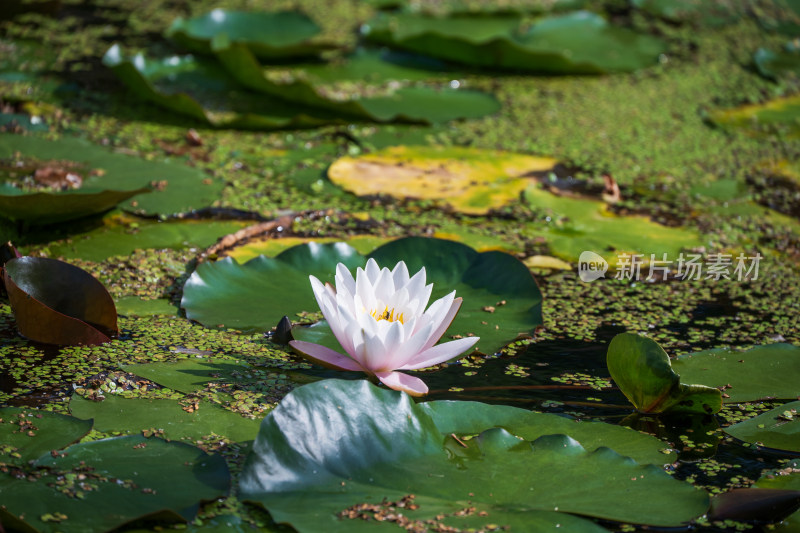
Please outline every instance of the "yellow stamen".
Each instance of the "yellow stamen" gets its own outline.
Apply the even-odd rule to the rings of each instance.
[[[376,321],[385,320],[389,322],[393,322],[398,321],[402,324],[404,323],[404,318],[403,313],[395,314],[395,309],[390,310],[387,306],[381,313],[376,309],[370,312],[370,314]]]

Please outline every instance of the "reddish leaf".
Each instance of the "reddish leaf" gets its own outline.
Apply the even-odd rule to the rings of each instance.
[[[716,496],[712,500],[712,507],[708,517],[713,520],[732,520],[746,522],[755,522],[768,523],[779,522],[800,508],[800,491],[794,490],[757,488],[750,488],[746,489],[734,489]]]
[[[9,260],[5,265],[4,280],[19,332],[31,340],[50,344],[67,345],[85,344],[90,346],[110,341],[109,335],[117,332],[117,315],[113,300],[101,283],[92,276],[78,267],[54,259],[22,257]]]

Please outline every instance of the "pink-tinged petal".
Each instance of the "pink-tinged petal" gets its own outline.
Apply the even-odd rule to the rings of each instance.
[[[293,340],[289,342],[291,347],[301,355],[323,366],[339,370],[358,371],[366,371],[356,361],[327,347],[313,343],[302,341]]]
[[[410,375],[398,372],[382,372],[374,374],[383,384],[392,389],[405,392],[412,396],[421,396],[427,394],[429,389],[425,383],[420,379]]]
[[[385,356],[379,368],[372,369],[374,371],[387,371],[394,370],[403,360],[399,358],[406,357],[403,352],[409,344],[405,337],[404,325],[398,321],[394,322],[388,323],[383,337],[383,344],[385,351]]]
[[[399,288],[404,286],[408,283],[409,279],[409,272],[407,267],[404,261],[399,261],[392,271],[392,274],[395,287]]]
[[[428,336],[433,328],[433,324],[429,324],[422,329],[409,337],[405,341],[395,346],[389,346],[391,356],[389,359],[390,366],[386,368],[393,370],[400,368],[412,361],[422,350]]]
[[[451,324],[458,312],[462,303],[463,299],[460,297],[453,299],[449,307],[444,312],[440,311],[437,315],[432,317],[432,321],[436,326],[423,349],[423,350],[431,348],[444,334]],[[443,298],[443,299],[451,297],[455,294],[455,291],[449,295]]]
[[[414,370],[428,367],[454,359],[472,347],[479,339],[479,337],[466,337],[464,338],[455,340],[439,344],[420,353],[405,365],[397,368],[397,370]]]

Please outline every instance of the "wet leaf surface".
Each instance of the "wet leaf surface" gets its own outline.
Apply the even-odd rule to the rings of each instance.
[[[57,260],[31,257],[20,257],[7,262],[4,267],[4,280],[19,331],[24,336],[32,340],[49,344],[64,345],[84,344],[89,345],[101,344],[110,341],[109,334],[117,333],[117,314],[113,300],[101,283],[88,273],[77,267]]]
[[[32,409],[13,407],[2,407],[0,411],[0,432],[2,444],[0,448],[0,464],[22,466],[53,450],[58,450],[76,442],[86,435],[92,427],[92,422],[80,420],[60,414]]]
[[[264,421],[241,482],[244,497],[262,503],[278,522],[288,522],[300,531],[312,531],[324,527],[333,531],[349,531],[364,518],[371,521],[381,517],[381,501],[405,502],[412,507],[402,513],[410,520],[427,520],[441,514],[448,518],[468,506],[488,523],[503,525],[510,511],[509,520],[519,520],[517,512],[523,510],[535,520],[560,521],[553,511],[654,525],[678,525],[706,511],[708,495],[674,479],[652,464],[643,466],[605,447],[589,452],[575,440],[565,435],[548,435],[529,442],[493,425],[481,429],[480,435],[465,442],[443,436],[435,420],[402,394],[378,389],[365,381],[351,382],[330,380],[302,387],[288,396]],[[471,434],[480,424],[465,418]],[[590,526],[577,522],[579,530]],[[323,433],[326,439],[314,438]]]

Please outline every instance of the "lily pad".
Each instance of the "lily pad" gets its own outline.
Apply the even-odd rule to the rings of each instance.
[[[212,47],[219,61],[237,81],[247,88],[304,106],[310,112],[320,109],[339,117],[379,122],[401,121],[427,124],[445,122],[456,119],[481,117],[497,112],[501,106],[493,96],[479,91],[453,88],[434,88],[421,86],[403,87],[396,89],[388,86],[382,94],[352,98],[342,97],[337,94],[326,94],[325,89],[305,80],[295,79],[285,82],[274,81],[267,76],[253,54],[246,46],[229,42],[223,34],[212,42]]]
[[[51,198],[39,205],[33,206],[33,202],[42,200],[31,195],[9,194],[10,186],[0,187],[0,212],[6,204],[16,206],[6,216],[19,218],[23,220],[41,220],[49,222],[93,214],[107,210],[116,204],[106,202],[102,206],[97,201],[81,198],[84,193],[96,194],[104,189],[118,195],[124,191],[135,192],[117,201],[125,209],[145,215],[167,215],[185,212],[211,205],[217,198],[223,187],[223,181],[208,176],[200,171],[185,165],[163,161],[152,161],[116,153],[76,138],[63,138],[54,141],[28,136],[0,134],[0,158],[10,158],[16,151],[28,158],[74,162],[87,170],[81,188],[72,192],[52,193]],[[157,189],[151,191],[153,182]]]
[[[225,496],[229,490],[230,476],[224,460],[220,455],[209,455],[194,446],[139,436],[131,436],[76,444],[54,455],[48,451],[36,461],[35,466],[49,468],[30,471],[27,476],[16,478],[10,474],[0,474],[0,490],[3,494],[0,518],[4,524],[20,523],[29,528],[24,530],[72,532],[105,531],[117,528],[134,520],[157,516],[160,520],[185,521],[194,518],[199,504]]]
[[[436,200],[459,211],[471,214],[483,214],[518,200],[519,196],[531,184],[530,175],[550,171],[558,164],[556,159],[497,151],[455,147],[415,146],[393,146],[375,152],[357,157],[345,156],[334,162],[328,170],[328,177],[335,184],[357,195],[387,195],[400,198],[412,198]]]
[[[173,363],[151,363],[128,365],[123,366],[124,370],[155,382],[171,389],[188,394],[204,388],[210,383],[241,381],[249,377],[253,369],[249,365],[227,361],[216,361],[210,360],[196,361],[189,360]]]
[[[733,21],[743,14],[743,10],[729,2],[724,0],[631,0],[631,4],[646,13],[657,16],[674,23],[687,23],[710,27],[717,27]]]
[[[217,127],[244,129],[267,129],[313,127],[338,121],[335,117],[320,110],[313,110],[281,100],[266,99],[263,95],[246,90],[222,68],[213,61],[192,56],[171,56],[155,59],[147,58],[141,53],[127,58],[118,45],[114,45],[105,54],[103,61],[136,95],[162,107]]]
[[[205,400],[182,403],[178,400],[166,399],[122,398],[110,393],[101,401],[88,400],[76,394],[70,399],[70,411],[73,416],[84,419],[93,419],[95,429],[106,432],[120,432],[124,434],[140,434],[144,431],[151,431],[171,440],[185,439],[196,440],[209,435],[220,435],[237,442],[245,442],[254,439],[258,429],[259,420],[246,418],[237,413]]]
[[[325,244],[311,243],[288,249],[274,258],[259,257],[241,265],[228,258],[212,263],[201,264],[184,285],[182,305],[189,318],[208,326],[221,326],[247,331],[267,330],[275,325],[285,315],[292,316],[303,311],[316,311],[318,307],[308,280],[310,274],[325,282],[332,282],[336,264],[341,262],[351,269],[364,265],[368,256],[372,257],[382,266],[393,266],[402,259],[412,273],[426,267],[428,282],[434,284],[432,301],[454,290],[465,300],[447,335],[475,335],[481,337],[476,349],[491,354],[521,335],[531,335],[535,327],[541,323],[541,293],[527,268],[513,256],[500,252],[479,253],[465,245],[445,240],[413,237],[395,240],[363,256],[345,243]]]
[[[178,308],[167,299],[146,299],[135,296],[126,296],[115,300],[115,304],[118,314],[124,316],[136,316],[141,317],[145,316],[166,315],[174,316],[178,314]]]
[[[552,255],[571,262],[578,262],[583,251],[593,251],[600,254],[610,266],[618,266],[621,254],[638,255],[645,264],[649,262],[652,254],[660,261],[665,253],[668,259],[676,261],[682,249],[700,247],[704,243],[697,231],[687,228],[663,226],[643,216],[620,216],[610,212],[604,203],[596,200],[558,196],[542,189],[538,184],[529,186],[523,193],[524,201],[529,205],[549,215],[551,220],[532,229],[546,239]],[[647,276],[646,270],[641,270],[642,278]],[[613,254],[607,253],[608,249],[615,250]]]
[[[760,488],[800,491],[800,459],[794,459],[785,465],[779,470],[767,473],[757,480],[753,487]],[[778,533],[795,533],[800,530],[800,511],[797,511],[784,520],[781,524],[775,527],[774,531]]]
[[[795,401],[775,408],[767,412],[729,427],[725,428],[725,432],[743,441],[771,448],[795,452],[800,452],[800,401]]]
[[[402,13],[389,15],[382,12],[362,29],[370,41],[473,66],[561,74],[598,74],[612,72],[628,72],[656,64],[657,58],[666,48],[663,42],[651,36],[638,34],[631,30],[612,26],[599,15],[584,10],[566,14],[546,17],[538,20],[527,30],[521,29],[521,18],[511,16],[449,17],[431,17]]]
[[[76,344],[95,345],[110,341],[108,334],[117,333],[117,315],[113,300],[103,285],[87,272],[75,266],[54,259],[31,257],[19,257],[6,262],[4,266],[4,281],[19,332],[25,337],[38,342],[61,345],[72,345]]]
[[[321,30],[307,15],[296,11],[265,12],[261,11],[250,12],[226,10],[218,8],[200,16],[189,19],[177,18],[166,31],[167,37],[192,50],[203,53],[211,53],[211,41],[218,33],[225,33],[232,42],[246,44],[259,59],[271,60],[310,56],[316,55],[325,50],[333,48],[332,44],[312,40]]]
[[[239,263],[244,263],[261,255],[273,257],[292,247],[313,242],[320,244],[334,243],[341,240],[335,237],[327,238],[295,237],[283,237],[278,239],[252,240],[225,253],[227,257],[231,257]],[[360,254],[364,255],[393,239],[370,235],[351,236],[347,240],[347,244],[355,249]]]
[[[800,133],[800,96],[795,95],[780,98],[756,104],[748,104],[734,108],[713,110],[707,115],[710,122],[724,129],[731,130],[741,130],[753,136],[783,134],[795,139]]]
[[[757,50],[754,56],[754,62],[759,73],[764,77],[776,80],[788,73],[800,74],[800,49],[793,41],[788,43],[783,50],[776,52],[765,48],[761,48]]]
[[[138,249],[179,249],[191,247],[206,248],[223,236],[234,232],[246,226],[248,222],[230,221],[202,221],[190,220],[156,221],[125,216],[105,217],[103,225],[87,232],[71,235],[69,240],[47,246],[51,255],[68,259],[77,258],[92,261],[102,261],[113,256],[126,256]]]
[[[800,347],[781,343],[762,346],[757,346],[743,352],[738,352],[727,349],[717,349],[681,355],[672,360],[672,367],[686,382],[697,383],[724,389],[726,403],[734,403],[768,399],[792,399],[800,397]]]
[[[642,524],[679,526],[706,512],[709,497],[702,491],[676,480],[654,465],[641,465],[604,446],[590,452],[567,435],[547,435],[532,442],[490,425],[476,438],[459,443],[451,437],[444,437],[434,420],[405,394],[379,389],[365,381],[326,380],[296,389],[265,419],[239,482],[243,497],[263,504],[277,522],[290,524],[299,531],[346,531],[377,525],[373,522],[390,506],[401,507],[403,516],[411,521],[435,520],[459,523],[454,517],[466,507],[472,507],[479,526],[519,524],[554,527],[564,519],[569,530],[593,530],[591,525],[565,513]]]
[[[613,380],[638,411],[644,413],[676,412],[717,413],[722,407],[721,392],[717,389],[700,385],[687,385],[682,383],[679,375],[672,370],[669,357],[655,341],[641,336],[629,333],[621,333],[614,337],[609,346],[607,356],[607,366]]]
[[[92,422],[81,420],[68,416],[51,412],[28,408],[8,407],[2,407],[0,413],[0,464],[23,465],[52,450],[58,450],[76,442],[86,435],[92,429]]]

